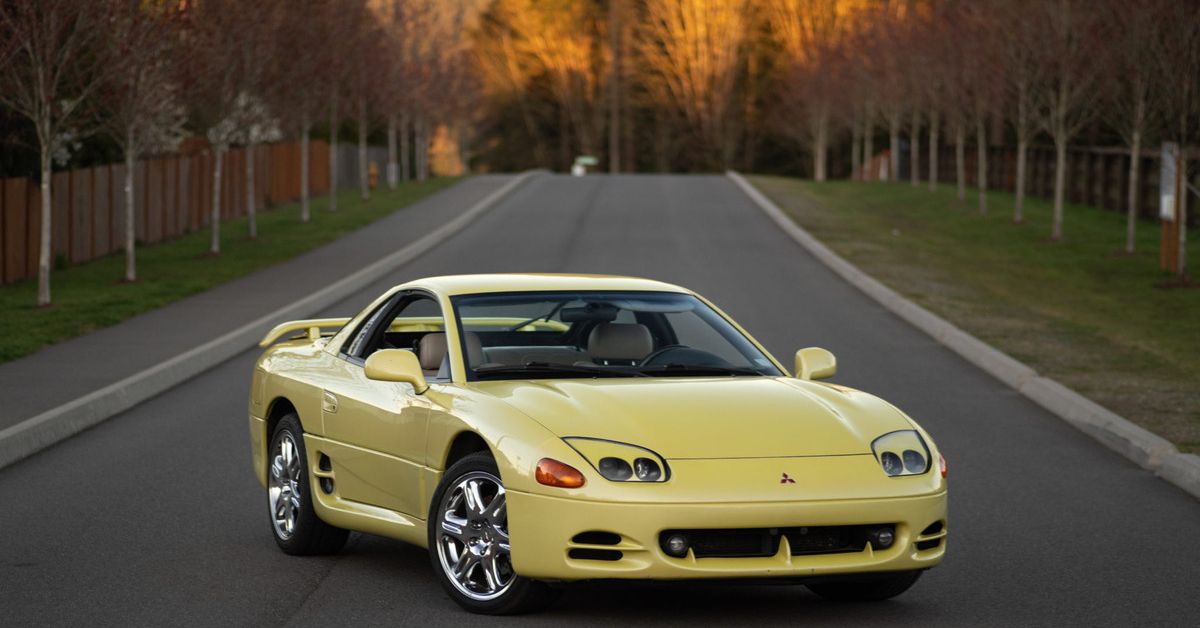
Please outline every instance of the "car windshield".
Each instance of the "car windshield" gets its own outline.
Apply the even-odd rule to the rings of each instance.
[[[452,297],[470,380],[562,378],[729,376],[782,376],[772,361],[739,331],[700,299],[688,294],[653,292],[545,292],[537,293],[495,293]]]

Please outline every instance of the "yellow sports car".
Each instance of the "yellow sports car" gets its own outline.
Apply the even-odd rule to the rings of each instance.
[[[254,367],[248,418],[254,469],[267,493],[271,526],[277,544],[288,554],[329,553],[342,548],[350,529],[427,546],[434,570],[451,598],[470,611],[494,614],[528,611],[549,603],[561,582],[589,579],[787,578],[803,583],[820,596],[871,601],[899,595],[944,557],[946,542],[946,464],[928,433],[902,412],[877,397],[817,380],[835,374],[835,357],[819,347],[797,351],[794,375],[713,304],[687,289],[651,280],[607,276],[514,274],[437,277],[414,281],[388,291],[354,318],[295,321],[279,325],[260,343],[267,349]]]

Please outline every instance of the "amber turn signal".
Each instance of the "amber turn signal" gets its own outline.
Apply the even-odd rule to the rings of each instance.
[[[535,477],[538,483],[549,486],[568,488],[579,488],[585,484],[585,479],[580,471],[566,464],[550,458],[543,458],[538,462],[535,473]]]

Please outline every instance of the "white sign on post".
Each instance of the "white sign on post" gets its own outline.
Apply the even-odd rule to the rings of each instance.
[[[1159,182],[1160,180],[1160,219],[1169,222],[1174,222],[1176,207],[1175,203],[1176,185],[1176,168],[1178,152],[1177,143],[1164,142],[1162,147]]]

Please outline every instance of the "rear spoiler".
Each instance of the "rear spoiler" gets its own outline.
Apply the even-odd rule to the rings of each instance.
[[[319,340],[322,336],[322,329],[336,330],[346,325],[352,319],[348,318],[327,318],[323,319],[312,319],[292,321],[279,324],[270,330],[259,343],[259,347],[267,347],[288,333],[300,330],[305,330],[309,339],[313,341]]]

